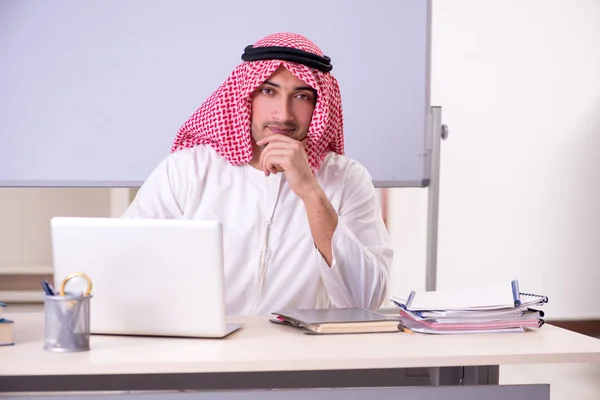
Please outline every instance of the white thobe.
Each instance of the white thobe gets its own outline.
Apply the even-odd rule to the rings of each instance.
[[[226,312],[230,315],[265,314],[289,308],[359,307],[375,309],[382,304],[386,295],[386,284],[393,255],[389,237],[382,219],[381,209],[369,174],[363,166],[347,157],[332,153],[327,155],[316,178],[339,217],[332,239],[333,262],[330,268],[314,244],[303,202],[292,191],[282,173],[268,176],[248,164],[233,166],[209,146],[198,146],[169,154],[152,172],[123,216],[127,218],[178,218],[220,221],[223,230]]]

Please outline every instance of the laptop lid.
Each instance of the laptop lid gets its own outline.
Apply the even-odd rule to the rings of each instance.
[[[56,217],[51,220],[52,244],[55,286],[59,285],[65,277],[74,272],[84,272],[93,280],[90,323],[91,334],[116,334],[203,337],[223,337],[230,331],[225,324],[225,309],[222,228],[219,222],[193,220]]]

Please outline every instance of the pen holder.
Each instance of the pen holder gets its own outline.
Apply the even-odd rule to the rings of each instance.
[[[89,342],[90,334],[90,300],[92,296],[72,293],[68,293],[63,296],[55,295],[46,295],[44,303],[45,307],[44,311],[45,317],[45,336],[44,349],[49,351],[58,352],[73,352],[86,351],[90,350]]]

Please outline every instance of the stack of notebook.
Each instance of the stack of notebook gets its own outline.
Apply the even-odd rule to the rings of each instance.
[[[12,336],[12,327],[13,321],[6,318],[2,318],[2,313],[7,304],[0,302],[0,346],[5,346],[14,344]]]
[[[544,296],[520,292],[516,280],[506,284],[462,290],[451,290],[427,292],[418,292],[412,291],[403,297],[397,296],[392,297],[392,301],[398,306],[400,315],[406,327],[415,332],[437,334],[501,333],[506,332],[523,332],[527,330],[540,328],[544,323],[544,312],[538,308],[548,302],[548,298]]]

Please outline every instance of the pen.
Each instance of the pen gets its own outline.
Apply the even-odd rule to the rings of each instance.
[[[50,283],[46,281],[46,282],[48,286],[48,287],[53,295],[56,295],[56,291],[52,285],[51,283],[50,285]]]
[[[521,305],[520,296],[520,294],[518,282],[517,280],[513,280],[511,283],[511,286],[513,294],[514,306],[516,307],[520,305]]]
[[[52,296],[56,294],[55,293],[51,285],[45,279],[41,281],[42,287],[46,295]]]

